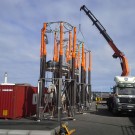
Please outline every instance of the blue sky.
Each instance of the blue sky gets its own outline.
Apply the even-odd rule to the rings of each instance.
[[[110,90],[114,83],[114,76],[121,74],[121,69],[119,59],[113,59],[112,56],[113,52],[109,45],[89,19],[84,12],[80,12],[80,7],[85,4],[89,8],[102,24],[106,29],[108,33],[113,40],[116,45],[126,56],[129,62],[130,69],[131,71],[130,75],[135,76],[135,58],[134,54],[135,48],[135,7],[134,9],[135,1],[133,0],[123,0],[121,1],[115,0],[112,1],[108,0],[47,0],[1,0],[0,3],[0,82],[3,82],[3,77],[5,72],[8,72],[8,81],[14,83],[30,83],[36,87],[39,76],[39,60],[40,38],[41,29],[44,22],[61,21],[69,22],[69,23],[78,28],[79,24],[81,24],[81,31],[84,36],[85,47],[92,51],[92,58],[93,56],[92,65],[92,90],[105,91]],[[50,50],[47,51],[50,52]]]

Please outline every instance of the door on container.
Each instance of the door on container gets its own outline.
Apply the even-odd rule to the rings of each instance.
[[[0,118],[12,118],[13,116],[13,112],[14,112],[13,108],[14,104],[14,86],[12,85],[0,85]]]

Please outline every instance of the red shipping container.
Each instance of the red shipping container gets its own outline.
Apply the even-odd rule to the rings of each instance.
[[[33,94],[36,93],[35,89],[32,88],[34,87],[22,85],[0,85],[0,118],[14,119],[18,118],[27,117],[35,114],[36,112],[36,104],[33,105],[32,102]]]

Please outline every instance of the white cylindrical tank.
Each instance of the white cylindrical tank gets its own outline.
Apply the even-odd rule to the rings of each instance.
[[[4,83],[7,83],[8,77],[7,71],[6,73],[5,71],[4,78]]]

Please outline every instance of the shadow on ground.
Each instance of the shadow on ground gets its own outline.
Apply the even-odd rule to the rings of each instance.
[[[93,114],[97,115],[104,116],[112,117],[113,116],[111,112],[109,112],[106,105],[99,105],[96,111],[96,109],[91,110],[90,113]]]

